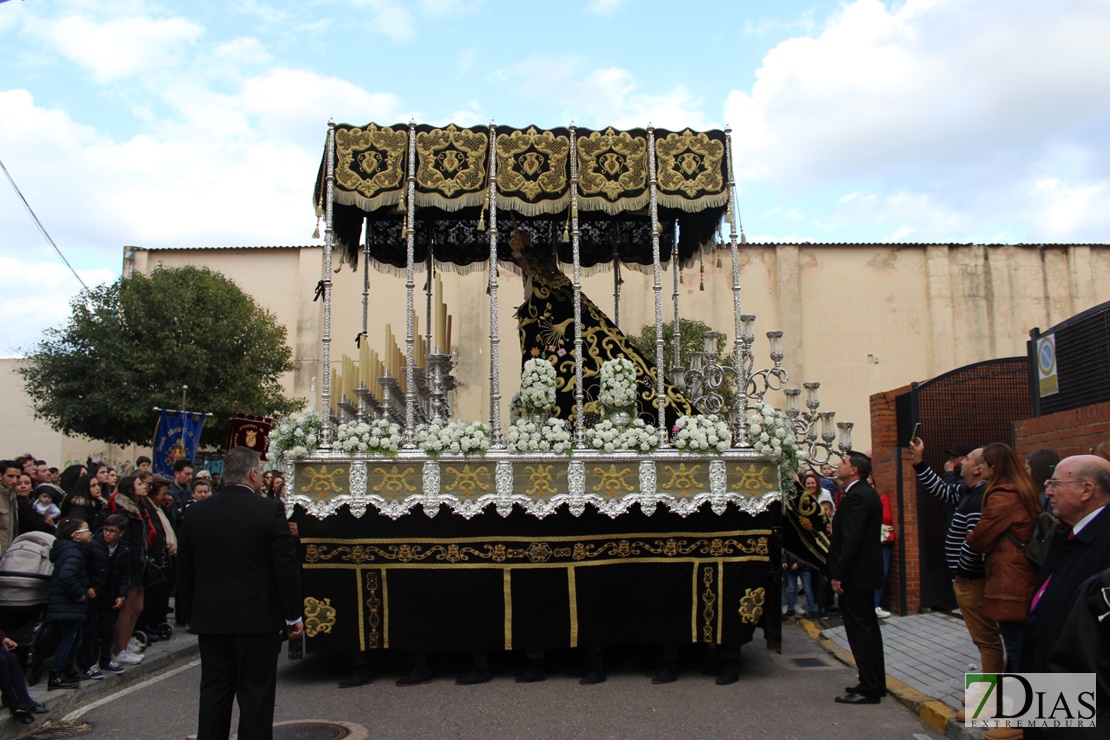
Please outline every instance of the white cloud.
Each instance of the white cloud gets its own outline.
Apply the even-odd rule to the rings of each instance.
[[[494,79],[514,85],[524,97],[543,99],[545,103],[566,106],[563,120],[585,126],[645,127],[649,124],[664,128],[680,128],[688,126],[695,129],[712,128],[702,108],[703,102],[682,86],[659,92],[644,92],[639,82],[629,70],[617,67],[589,68],[587,59],[573,54],[553,55],[534,54],[515,64],[504,67],[494,73]]]
[[[47,262],[0,257],[0,271],[9,277],[5,289],[0,295],[0,314],[5,317],[4,339],[0,346],[0,355],[7,357],[27,354],[42,336],[41,329],[47,327],[59,327],[65,324],[70,314],[69,296],[77,293],[81,287],[74,275],[58,260]],[[82,281],[90,287],[113,281],[119,277],[119,273],[106,268],[78,271]]]
[[[181,17],[166,18],[136,17],[112,19],[100,23],[80,15],[68,15],[55,19],[28,18],[25,27],[28,33],[44,41],[60,54],[88,70],[97,82],[104,83],[130,77],[141,72],[151,72],[171,66],[179,59],[179,54],[202,35],[203,27]]]
[[[222,59],[242,64],[265,64],[272,61],[272,57],[259,40],[252,37],[237,37],[216,47],[215,54]]]
[[[620,6],[625,4],[629,0],[590,0],[587,4],[587,11],[599,15],[612,15]]]
[[[354,6],[368,9],[370,13],[369,26],[371,30],[398,41],[406,41],[412,38],[416,33],[415,20],[412,14],[404,5],[392,0],[351,0]]]
[[[967,4],[953,0],[909,0],[892,8],[875,0],[859,0],[845,7],[816,38],[793,38],[776,46],[765,58],[750,91],[733,91],[726,102],[726,117],[733,127],[738,178],[769,184],[798,194],[833,187],[845,188],[830,195],[833,201],[855,190],[873,191],[880,201],[913,222],[894,226],[892,233],[938,234],[946,225],[968,225],[975,221],[1021,222],[1016,238],[1052,233],[1062,239],[1092,237],[1091,226],[1102,219],[1096,214],[1060,208],[1058,217],[1043,220],[1033,209],[1056,201],[1046,193],[1031,187],[1033,181],[1056,178],[1082,203],[1092,203],[1090,194],[1105,192],[1110,174],[1104,134],[1110,111],[1110,48],[1103,41],[1110,32],[1110,5],[1091,1],[1048,6],[1033,0]],[[915,197],[909,202],[891,202],[890,186]],[[1054,155],[1064,149],[1070,153],[1065,160]],[[876,215],[891,220],[889,210]]]

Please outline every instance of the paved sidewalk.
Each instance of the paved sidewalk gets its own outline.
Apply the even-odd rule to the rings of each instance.
[[[919,714],[926,723],[951,738],[980,739],[983,731],[967,729],[953,717],[961,706],[963,674],[980,670],[978,653],[961,618],[942,611],[904,617],[892,617],[881,621],[889,691],[898,701]],[[849,665],[854,665],[843,626],[833,626],[823,629],[819,623],[802,621],[808,633],[819,640],[825,648]]]
[[[105,674],[105,679],[82,681],[78,689],[47,691],[47,669],[40,680],[35,686],[28,687],[32,698],[45,704],[50,710],[50,714],[36,715],[39,719],[32,725],[19,725],[12,720],[6,710],[0,713],[0,737],[16,737],[41,730],[44,722],[63,720],[69,710],[80,704],[86,704],[123,687],[135,685],[158,674],[164,675],[167,669],[199,659],[199,648],[196,636],[186,633],[183,627],[177,627],[177,632],[172,639],[152,643],[144,652],[144,659],[140,664],[124,666],[125,673],[118,675]]]

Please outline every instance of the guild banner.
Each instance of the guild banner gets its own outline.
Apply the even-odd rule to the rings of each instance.
[[[159,409],[160,415],[154,435],[153,452],[153,470],[155,474],[168,477],[172,476],[173,465],[180,459],[194,460],[204,420],[208,414],[181,410]]]
[[[268,436],[272,427],[273,418],[246,414],[237,414],[230,419],[226,451],[230,451],[234,447],[239,446],[246,447],[258,453],[263,461],[267,460],[266,455],[269,443]]]

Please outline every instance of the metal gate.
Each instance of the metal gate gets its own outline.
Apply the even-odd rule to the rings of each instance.
[[[899,446],[907,446],[915,423],[922,423],[921,436],[926,443],[925,460],[939,475],[943,472],[945,450],[956,444],[979,446],[994,442],[1013,444],[1013,422],[1031,417],[1027,357],[1012,357],[986,361],[957,369],[920,384],[911,384],[911,391],[896,399]],[[922,607],[953,609],[956,605],[944,551],[945,534],[954,509],[919,489],[918,494],[918,514]],[[903,494],[900,479],[898,494],[901,505]]]

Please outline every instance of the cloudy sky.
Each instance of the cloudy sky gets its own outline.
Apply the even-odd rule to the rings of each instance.
[[[0,0],[0,159],[69,261],[89,286],[119,277],[124,244],[150,247],[309,243],[315,221],[310,196],[329,117],[339,122],[501,124],[733,128],[741,218],[749,238],[756,241],[1105,242],[1110,231],[1110,4],[1107,0],[720,1],[566,0],[556,3],[501,0],[191,0],[187,3],[146,0]],[[0,354],[9,355],[31,346],[42,328],[64,322],[79,283],[44,240],[7,181],[0,176],[0,266],[7,277],[0,301],[5,327]]]

